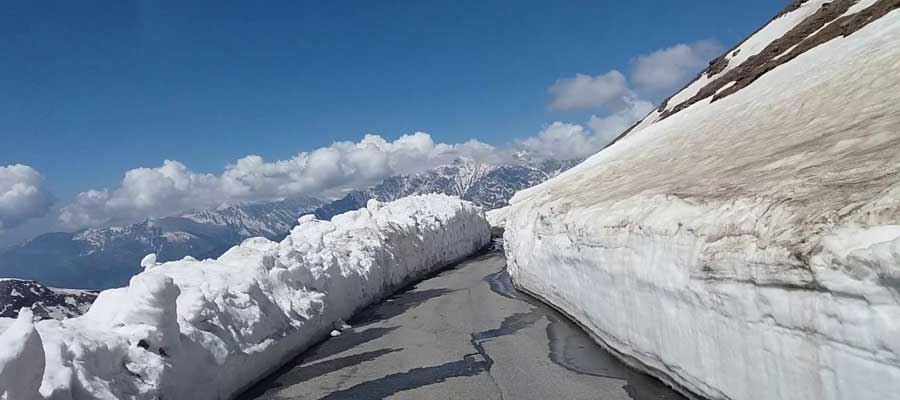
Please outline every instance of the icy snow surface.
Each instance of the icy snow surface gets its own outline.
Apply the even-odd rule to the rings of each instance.
[[[214,260],[185,260],[156,264],[155,260],[144,259],[148,269],[132,278],[128,287],[103,291],[85,316],[61,321],[46,320],[34,324],[41,337],[28,333],[32,322],[19,320],[0,337],[0,378],[6,379],[9,368],[34,367],[47,360],[39,392],[48,399],[228,399],[336,328],[341,329],[356,310],[379,299],[405,283],[483,247],[490,241],[490,228],[481,209],[467,202],[441,195],[411,196],[391,203],[369,202],[367,208],[333,217],[332,221],[320,221],[311,216],[302,216],[287,238],[279,243],[262,238],[250,238]],[[29,338],[43,339],[43,347],[33,345]]]
[[[837,37],[766,73],[754,83],[719,101],[698,103],[664,120],[650,123],[560,176],[514,196],[505,235],[510,274],[516,284],[569,313],[624,359],[683,389],[713,399],[900,399],[900,102],[900,11],[896,10],[847,37]],[[786,27],[764,29],[747,43],[769,40]],[[808,15],[819,2],[811,1],[795,12]],[[790,14],[775,20],[775,24],[797,19]]]

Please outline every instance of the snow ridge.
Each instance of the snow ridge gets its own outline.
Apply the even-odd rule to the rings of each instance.
[[[228,399],[332,331],[337,322],[348,319],[355,311],[383,297],[410,280],[474,252],[490,242],[490,228],[481,209],[473,204],[442,195],[411,196],[391,203],[369,202],[366,208],[333,217],[332,221],[321,221],[310,215],[304,216],[280,244],[263,238],[249,238],[217,259],[200,261],[190,258],[161,264],[145,260],[145,271],[133,277],[128,287],[102,291],[87,315],[62,321],[46,320],[35,324],[46,358],[35,347],[5,359],[0,356],[0,372],[7,366],[47,360],[39,394],[49,399]]]

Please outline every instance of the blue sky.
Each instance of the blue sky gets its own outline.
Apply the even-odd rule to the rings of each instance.
[[[536,135],[555,120],[584,125],[590,116],[612,112],[610,107],[551,107],[554,83],[579,73],[596,77],[617,69],[629,81],[637,57],[677,45],[713,41],[727,48],[777,13],[786,1],[633,1],[503,2],[484,1],[440,2],[200,2],[24,2],[8,3],[0,13],[0,110],[0,165],[25,164],[41,175],[43,188],[56,200],[52,211],[11,228],[9,223],[0,243],[46,229],[58,229],[58,209],[72,203],[80,191],[120,187],[124,172],[139,167],[160,167],[165,159],[178,161],[195,173],[221,174],[224,166],[252,153],[268,160],[282,160],[339,141],[358,141],[367,133],[377,133],[389,141],[417,131],[429,132],[434,142],[456,144],[473,138],[498,147]],[[672,89],[636,90],[643,101],[658,102]]]

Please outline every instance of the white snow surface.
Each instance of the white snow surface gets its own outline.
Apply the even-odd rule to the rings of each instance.
[[[746,88],[716,102],[702,102],[633,133],[574,168],[513,198],[505,233],[509,272],[516,285],[538,296],[572,316],[619,356],[685,391],[711,399],[878,399],[900,399],[900,134],[900,12],[894,11],[847,37],[832,40],[771,71]]]
[[[44,346],[27,346],[21,351],[0,341],[0,377],[9,368],[46,362],[39,394],[48,399],[226,399],[232,397],[338,327],[342,327],[355,311],[385,296],[406,283],[485,246],[490,240],[490,228],[481,209],[473,204],[443,195],[410,196],[390,203],[369,202],[367,208],[336,216],[330,221],[317,221],[312,215],[299,218],[299,223],[280,244],[263,238],[250,238],[214,260],[197,261],[190,259],[157,264],[132,278],[128,287],[103,291],[85,316],[60,321],[48,320],[34,324]],[[8,328],[20,341],[26,326]]]

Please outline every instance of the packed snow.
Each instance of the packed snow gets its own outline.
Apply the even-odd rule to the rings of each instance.
[[[514,196],[506,225],[505,242],[510,274],[516,284],[571,315],[621,358],[684,391],[712,399],[756,400],[761,399],[900,399],[900,117],[900,11],[895,10],[849,36],[835,38],[774,69],[740,91],[714,102],[702,101],[662,121],[652,122],[558,177]],[[766,28],[748,42],[754,48],[786,27]],[[820,2],[812,1],[774,22],[797,20]]]
[[[15,322],[0,321],[0,346],[0,383],[10,399],[25,399],[35,395],[34,371],[43,370],[39,394],[48,399],[229,399],[315,342],[350,326],[343,322],[361,308],[380,299],[406,283],[481,248],[490,242],[490,228],[481,209],[473,204],[442,195],[410,196],[390,203],[369,202],[366,208],[336,216],[330,221],[321,221],[310,215],[299,218],[299,223],[280,244],[263,238],[248,239],[216,259],[197,261],[190,258],[159,264],[153,256],[143,259],[144,272],[133,277],[127,287],[103,291],[85,316],[62,321],[48,320],[32,324],[29,312],[23,312]]]

